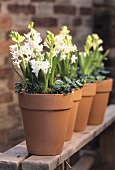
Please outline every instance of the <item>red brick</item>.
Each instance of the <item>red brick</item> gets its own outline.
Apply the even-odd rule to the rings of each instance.
[[[76,12],[76,7],[72,6],[67,6],[58,5],[54,6],[54,12],[57,14],[63,14],[74,15]]]
[[[53,27],[49,29],[51,30],[50,31],[55,35],[59,34],[60,30],[60,28]]]
[[[94,1],[93,6],[99,8],[103,8],[104,6],[104,4],[102,3],[95,3]],[[105,3],[105,2],[104,1],[104,3]]]
[[[55,0],[31,0],[31,2],[55,2]]]
[[[11,104],[13,105],[9,105],[8,108],[8,112],[10,116],[14,116],[21,113],[21,111],[18,105],[19,104]]]
[[[12,77],[13,73],[13,69],[11,68],[6,68],[4,69],[0,69],[0,79],[4,78],[8,78]]]
[[[4,62],[5,66],[11,66],[12,64],[11,56],[7,56],[4,58]]]
[[[103,6],[104,7],[93,7],[92,12],[94,15],[95,16],[99,16],[104,14],[107,13],[107,9]],[[98,12],[97,13],[97,11],[98,11]]]
[[[76,26],[80,26],[81,24],[81,18],[75,18],[73,22],[73,25]]]
[[[57,26],[57,19],[55,18],[49,18],[51,17],[43,18],[35,17],[33,18],[32,19],[32,20],[35,24],[35,26],[42,27],[52,27]]]
[[[6,140],[6,133],[3,132],[5,131],[0,131],[0,143],[4,143]]]
[[[111,48],[109,54],[110,58],[115,58],[115,47],[113,48]],[[115,61],[114,60],[114,62],[115,62]]]
[[[76,28],[69,28],[70,32],[70,34],[74,39],[74,37],[76,34]]]
[[[10,78],[7,85],[10,90],[15,90],[15,83],[16,83],[12,77],[11,80]]]
[[[13,41],[10,40],[6,41],[0,42],[0,54],[6,53],[9,52],[9,46],[13,43],[11,42]]]
[[[20,14],[18,13],[31,14],[35,14],[35,7],[31,5],[23,5],[13,4],[9,4],[8,6],[8,10],[13,13]]]
[[[115,37],[111,37],[110,43],[110,47],[114,48],[115,46]]]
[[[0,0],[1,2],[4,1],[2,2],[7,1],[13,1],[11,0]]]
[[[9,93],[1,94],[0,95],[0,103],[2,103],[11,102],[13,98],[12,94],[8,92]]]
[[[7,16],[0,16],[0,28],[10,28],[12,25],[12,21],[11,17]]]
[[[115,28],[113,27],[111,27],[110,30],[110,39],[111,37],[110,41],[114,36],[115,38]]]
[[[13,142],[15,146],[17,142],[18,145],[20,141],[21,143],[25,138],[24,139],[25,134],[24,136],[24,131],[23,127],[21,128],[22,127],[18,127],[10,129],[10,132],[9,130],[7,134],[8,140],[11,140],[13,145]]]
[[[80,14],[83,15],[91,15],[92,10],[90,9],[92,8],[81,7],[80,10]]]

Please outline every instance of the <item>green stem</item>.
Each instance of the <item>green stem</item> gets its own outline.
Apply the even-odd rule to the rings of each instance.
[[[44,92],[46,92],[48,88],[48,83],[50,70],[48,68],[48,72],[46,76],[46,80],[44,86]]]
[[[52,69],[52,71],[50,75],[50,86],[53,85],[54,81],[54,69]]]
[[[26,65],[23,55],[22,57],[22,62],[24,70],[26,70]]]
[[[53,48],[51,46],[50,55],[50,63],[52,69],[52,65],[53,55]]]
[[[53,47],[54,43],[52,43],[50,49],[50,61],[51,71],[49,79],[49,82],[50,86],[53,85],[54,76],[54,72],[53,65],[52,66],[53,60],[52,62],[53,58]]]
[[[46,93],[48,88],[48,80],[46,79],[43,89],[44,93]]]
[[[66,67],[66,72],[65,73],[67,77],[68,75],[68,74],[70,67],[70,61],[71,63],[70,58],[70,53],[68,53],[67,56],[66,64],[65,69]]]

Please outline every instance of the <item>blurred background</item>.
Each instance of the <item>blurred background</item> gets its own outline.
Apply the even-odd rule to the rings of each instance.
[[[73,37],[73,42],[77,45],[78,49],[82,49],[87,35],[93,33],[98,33],[100,37],[104,40],[104,49],[110,49],[108,60],[105,64],[106,64],[107,69],[111,71],[111,75],[110,76],[114,78],[113,90],[111,94],[109,103],[115,103],[115,0],[0,0],[0,153],[10,148],[20,142],[24,140],[24,133],[23,129],[21,113],[19,107],[18,108],[17,94],[15,94],[14,84],[18,79],[13,69],[12,70],[11,56],[9,52],[9,45],[13,43],[11,41],[9,38],[9,33],[11,30],[18,31],[22,34],[28,32],[27,27],[28,23],[32,21],[35,23],[35,28],[40,32],[43,39],[44,39],[46,30],[49,30],[56,34],[59,32],[62,25],[67,25]]]

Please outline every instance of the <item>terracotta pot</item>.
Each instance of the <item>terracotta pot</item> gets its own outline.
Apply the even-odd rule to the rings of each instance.
[[[20,94],[18,95],[19,99],[19,106],[21,107],[23,120],[24,127],[25,133],[28,152],[32,154],[39,155],[56,155],[61,153],[63,148],[64,143],[67,130],[68,123],[70,111],[71,107],[72,109],[73,101],[72,94],[69,94],[65,96],[62,94]]]
[[[112,89],[112,85],[113,81],[112,79],[109,79],[105,80],[101,82],[97,82],[97,88],[95,97],[94,97],[90,113],[88,123],[90,125],[97,125],[102,123],[104,118],[104,115],[108,101],[110,92]]]
[[[68,126],[66,136],[66,140],[65,138],[66,141],[71,140],[74,129],[76,119],[79,103],[80,99],[81,101],[82,95],[82,89],[79,88],[79,89],[74,92],[73,95],[73,108],[72,106],[69,119]]]
[[[83,86],[82,95],[82,99],[79,104],[78,111],[75,124],[74,130],[75,132],[77,131],[81,131],[85,130],[85,129],[87,125],[88,120],[91,107],[94,95],[95,95],[96,91],[96,83],[88,83]]]

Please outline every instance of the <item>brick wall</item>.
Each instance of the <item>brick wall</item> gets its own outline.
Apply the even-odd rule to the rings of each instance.
[[[104,41],[104,48],[107,49],[108,49],[109,47],[110,51],[108,58],[109,56],[108,62],[107,60],[105,64],[107,68],[107,69],[111,71],[111,72],[110,76],[113,77],[114,80],[112,94],[111,92],[110,99],[109,103],[115,103],[115,1],[113,0],[94,0],[93,3],[93,14],[92,12],[93,18],[93,32],[95,32],[99,34],[100,36]]]
[[[11,63],[11,57],[9,53],[9,45],[11,44],[11,40],[9,40],[9,32],[12,30],[16,30],[22,33],[27,32],[27,26],[30,21],[34,21],[35,23],[36,29],[38,29],[44,39],[46,30],[48,29],[54,32],[54,33],[58,33],[62,25],[67,25],[71,31],[74,38],[74,44],[75,42],[80,49],[82,47],[86,36],[92,32],[92,0],[35,0],[0,0],[0,152],[1,152],[11,147],[24,139],[24,135],[20,110],[17,103],[17,94],[14,93],[14,84],[18,79],[12,68]]]

